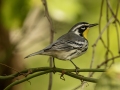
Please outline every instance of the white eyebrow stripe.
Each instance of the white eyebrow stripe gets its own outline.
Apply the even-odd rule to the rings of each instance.
[[[74,31],[78,28],[84,25],[88,26],[90,24],[81,24],[79,25],[75,27],[74,27],[72,31]]]

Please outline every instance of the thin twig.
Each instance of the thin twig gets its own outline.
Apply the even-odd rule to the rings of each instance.
[[[103,29],[98,37],[93,45],[94,46],[96,46],[97,43],[101,37],[104,32],[107,28],[112,22],[113,21],[113,17],[111,17],[108,22]]]
[[[92,57],[90,65],[90,69],[92,69],[93,64],[94,60],[95,52],[96,47],[94,46],[93,45],[92,56]],[[89,74],[88,77],[90,74],[89,72]]]
[[[42,2],[45,8],[45,15],[47,18],[50,24],[50,28],[53,33],[54,33],[53,23],[49,14],[47,3],[47,1],[46,0],[42,0]],[[52,43],[52,40],[51,41]]]
[[[96,69],[100,68],[101,67],[112,60],[113,60],[113,58],[115,59],[120,58],[120,55],[113,57],[108,59],[109,60],[102,60],[105,62],[100,63],[102,64],[97,65]],[[93,76],[94,72],[93,73],[92,71],[91,76]]]
[[[109,50],[109,27],[108,25],[107,31],[106,35],[107,34],[106,36],[107,40],[107,47],[108,49],[106,50],[105,59],[106,61],[108,58]],[[108,4],[106,2],[106,20],[108,24],[109,18],[109,13]],[[108,64],[109,63],[106,63],[105,68],[107,68]],[[107,2],[108,0],[105,1]]]
[[[0,63],[0,65],[7,67],[14,71],[19,73],[20,75],[20,72],[12,67],[2,63]]]
[[[53,23],[49,14],[47,2],[46,0],[42,0],[43,6],[44,4],[45,11],[45,15],[47,18],[50,24],[50,45],[53,41],[54,35],[54,32]],[[52,83],[53,77],[51,72],[49,75],[49,81],[48,90],[51,90],[52,88]],[[53,58],[55,57],[50,57],[49,59],[50,61],[49,66],[52,67],[53,65]]]
[[[110,2],[111,1],[107,0],[108,7],[111,13],[115,19],[115,21],[117,21],[120,26],[120,22],[114,13],[110,4]]]
[[[84,86],[82,85],[84,85],[88,82],[84,81],[83,83],[71,90],[76,90],[82,87]]]
[[[118,52],[120,55],[120,37],[118,28],[117,23],[115,20],[115,25],[117,37],[118,47]],[[117,18],[118,14],[120,4],[120,0],[118,0],[116,11],[116,16]]]
[[[110,61],[114,59],[112,58],[117,59],[115,58],[120,58],[120,55],[116,56],[115,56],[106,60],[103,61],[105,62],[103,62],[96,67],[99,68]]]
[[[101,40],[104,46],[107,50],[107,51],[111,53],[112,57],[113,57],[113,55],[111,51],[109,49],[105,44],[102,38],[103,37],[101,37],[104,32],[112,22],[113,21],[113,17],[111,17],[107,23],[102,30],[102,31],[100,29],[101,29],[99,25],[99,30],[100,31],[101,31],[101,32],[98,37],[93,45],[93,50],[95,54],[95,50],[94,50],[99,40]],[[100,21],[99,21],[100,23],[102,22]],[[99,20],[100,20],[100,19],[99,18]],[[113,59],[114,59],[115,58],[113,58]]]
[[[115,25],[117,37],[118,47],[118,52],[120,55],[120,37],[118,27],[116,22]]]
[[[101,29],[101,23],[102,13],[104,2],[104,0],[102,0],[101,5],[100,12],[99,25],[99,34],[101,31],[100,32]],[[95,46],[93,46],[92,57],[90,65],[90,70],[92,68],[94,60],[95,52]],[[88,77],[90,74],[89,72],[89,74]]]

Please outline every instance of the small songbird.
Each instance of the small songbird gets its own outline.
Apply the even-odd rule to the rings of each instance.
[[[37,55],[46,55],[51,56],[55,58],[59,58],[58,59],[66,61],[67,60],[71,61],[74,66],[75,66],[76,70],[79,68],[73,63],[72,59],[76,58],[76,57],[80,56],[86,52],[88,48],[88,43],[87,36],[89,28],[93,27],[99,24],[94,23],[96,24],[90,24],[86,22],[79,22],[70,29],[69,32],[63,35],[54,42],[47,47],[42,50],[35,52],[25,57],[26,58]]]

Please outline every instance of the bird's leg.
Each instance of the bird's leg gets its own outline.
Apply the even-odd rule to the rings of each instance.
[[[56,68],[55,63],[54,57],[53,59],[53,68]]]
[[[54,57],[52,58],[53,62],[53,71],[54,69],[53,73],[55,74],[56,70],[55,72],[56,65],[55,67],[55,62]]]
[[[72,60],[70,60],[73,65],[75,66],[76,70],[76,71],[77,76],[79,72],[78,71],[80,68],[75,65]]]
[[[76,68],[76,72],[77,76],[79,74],[78,70],[81,69],[75,65],[72,60],[70,60],[75,67]],[[79,75],[79,76],[84,77],[83,75]],[[85,81],[81,79],[81,82]]]

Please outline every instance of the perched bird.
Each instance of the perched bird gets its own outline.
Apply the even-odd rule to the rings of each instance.
[[[76,58],[76,57],[80,56],[86,52],[88,48],[88,43],[87,36],[89,28],[93,27],[99,24],[90,24],[86,22],[79,22],[70,29],[69,32],[63,35],[54,42],[47,47],[42,50],[35,52],[25,57],[26,58],[37,55],[45,55],[52,56],[61,60],[67,61],[65,60],[67,60],[71,61],[74,66],[75,66],[76,70],[79,68],[73,63],[72,59]]]

